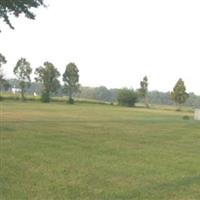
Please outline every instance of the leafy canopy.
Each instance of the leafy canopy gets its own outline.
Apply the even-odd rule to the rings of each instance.
[[[5,56],[0,53],[0,81],[1,83],[4,79],[3,70],[2,69],[2,65],[7,63]]]
[[[19,85],[21,89],[21,95],[23,100],[25,99],[24,95],[25,91],[26,88],[30,87],[30,84],[31,80],[30,76],[32,72],[32,69],[29,62],[24,58],[20,58],[22,59],[19,59],[13,71],[19,81]]]
[[[148,89],[148,79],[146,75],[140,83],[140,87],[139,91],[141,96],[144,97],[147,95]]]
[[[139,94],[143,99],[144,97],[145,104],[147,108],[149,108],[148,97],[148,79],[146,75],[140,83]]]
[[[49,102],[50,100],[50,93],[56,93],[60,85],[58,78],[60,75],[59,71],[55,68],[53,64],[49,62],[45,62],[43,68],[42,66],[36,69],[35,74],[38,76],[34,79],[38,82],[42,83],[43,87],[43,91],[42,100],[45,102]]]
[[[2,64],[6,64],[7,62],[5,56],[0,53],[0,69],[2,65]]]
[[[44,1],[42,0],[0,0],[0,18],[2,18],[10,27],[10,28],[14,29],[14,28],[10,21],[9,17],[10,15],[14,15],[15,17],[19,17],[20,14],[24,14],[25,16],[26,17],[30,19],[35,19],[35,15],[31,10],[31,8],[37,8],[40,6],[45,6]]]
[[[2,65],[7,63],[5,56],[0,53],[0,90],[2,90],[2,88],[8,89],[7,88],[9,87],[9,83],[8,82],[4,77],[2,66]]]
[[[119,104],[123,106],[134,107],[136,102],[138,101],[138,95],[135,91],[130,89],[125,88],[120,90],[119,90],[117,99],[118,99]]]
[[[30,80],[30,74],[32,73],[32,69],[29,62],[24,58],[20,58],[22,59],[19,59],[13,71],[16,76],[17,76],[18,80],[25,82],[30,82],[31,78]]]
[[[184,104],[188,98],[189,96],[190,95],[186,92],[186,88],[183,80],[181,79],[179,79],[174,87],[172,92],[171,93],[172,100],[174,100],[176,104],[177,103],[179,106],[179,110],[182,103],[183,104]]]
[[[65,84],[65,89],[67,92],[69,96],[69,101],[73,102],[72,101],[72,98],[73,94],[79,91],[80,84],[79,83],[79,71],[77,67],[74,63],[69,63],[66,67],[65,71],[63,75],[63,80]]]

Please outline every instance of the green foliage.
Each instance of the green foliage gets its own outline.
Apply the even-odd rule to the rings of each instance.
[[[43,88],[42,84],[38,82],[33,81],[31,82],[30,83],[30,87],[27,88],[26,91],[27,94],[32,95],[35,93],[37,94],[41,94],[42,92],[42,88]],[[8,80],[11,87],[12,88],[14,87],[19,88],[19,80],[17,79],[10,79]]]
[[[87,87],[81,86],[80,88],[80,92],[77,96],[77,97],[87,99],[92,99],[102,101],[112,102],[116,102],[117,100],[117,94],[119,90],[120,89],[109,89],[104,86],[96,87]]]
[[[41,97],[42,102],[46,103],[50,102],[50,96],[48,92],[44,91],[43,90]]]
[[[112,102],[116,103],[117,101],[117,96],[119,89],[107,89],[108,92],[104,92],[108,94],[106,95],[98,95],[97,93],[101,87],[94,88],[92,87],[85,87],[81,86],[80,89],[80,93],[75,94],[73,98],[80,99],[89,100],[101,102]],[[171,93],[169,92],[149,91],[148,94],[149,101],[150,101],[152,105],[166,105],[173,106],[176,104],[172,101],[171,97]],[[200,107],[200,96],[198,96],[193,93],[189,93],[189,97],[185,103],[184,106],[195,108]],[[26,94],[33,95],[34,91],[37,95],[42,94],[43,88],[43,87],[42,83],[36,82],[31,82],[31,86],[30,87],[26,89]],[[9,85],[11,88],[15,86],[18,88],[19,86],[19,81],[16,79],[9,79],[8,81]],[[63,91],[64,86],[61,86],[53,96],[56,96],[61,97],[66,94]],[[144,103],[143,102],[143,101],[139,97],[138,102]],[[6,91],[3,87],[2,92]],[[103,91],[104,91],[104,90],[100,90]]]
[[[7,62],[5,56],[0,53],[0,69],[2,65],[2,64],[6,64]]]
[[[16,76],[17,77],[19,81],[19,85],[21,90],[21,96],[22,100],[25,100],[25,98],[24,94],[26,90],[26,88],[30,87],[30,84],[31,80],[30,76],[32,72],[32,69],[29,62],[24,58],[20,58],[22,59],[19,59],[13,71]]]
[[[183,118],[183,120],[189,120],[190,118],[190,116],[186,115],[184,115]]]
[[[79,82],[79,71],[77,67],[74,63],[69,63],[66,67],[65,71],[63,75],[63,80],[65,84],[65,86],[64,84],[65,90],[68,94],[69,98],[68,102],[70,103],[74,103],[74,101],[72,97],[73,97],[73,94],[78,92],[79,90],[80,85]]]
[[[143,99],[144,97],[145,104],[147,108],[149,108],[148,97],[148,79],[146,75],[140,83],[139,94]]]
[[[2,87],[4,82],[5,81],[3,72],[2,65],[7,63],[5,56],[0,53],[0,87]]]
[[[101,100],[108,101],[110,100],[110,95],[111,95],[109,90],[104,86],[100,86],[100,87],[95,88],[95,96],[97,100]]]
[[[193,93],[189,93],[189,97],[186,102],[185,104],[186,106],[190,106],[194,108],[200,108],[200,96],[198,96]]]
[[[148,89],[148,79],[146,75],[140,83],[140,87],[139,92],[140,92],[140,96],[145,97],[147,95]]]
[[[74,94],[74,98],[79,99],[89,100],[94,100],[100,102],[117,102],[117,96],[119,89],[109,89],[103,86],[99,87],[87,87],[81,86],[79,90],[81,92]],[[152,105],[167,105],[174,106],[175,104],[171,97],[171,93],[170,92],[150,91],[148,93],[148,98]],[[200,96],[198,96],[193,93],[189,93],[189,97],[185,103],[184,106],[195,108],[196,108],[200,107]],[[34,91],[38,94],[42,94],[43,88],[43,87],[42,83],[32,81],[30,87],[26,89],[26,94],[33,95]],[[13,86],[19,87],[19,81],[16,79],[10,79],[6,82],[9,83],[10,87],[15,87]],[[64,90],[63,91],[64,85],[57,90],[56,94],[53,95],[57,96],[61,96],[65,95]],[[143,99],[138,98],[140,99],[137,100],[142,103],[143,103]],[[3,86],[2,91],[5,91],[5,88]]]
[[[181,110],[181,105],[184,104],[189,97],[189,95],[190,94],[186,93],[186,88],[183,80],[181,79],[179,79],[176,84],[171,93],[172,100],[174,100],[177,105],[178,103],[178,110]]]
[[[134,107],[136,102],[138,101],[138,95],[135,91],[130,89],[125,88],[120,90],[119,90],[117,99],[118,99],[119,104],[123,106]]]
[[[5,56],[0,53],[0,101],[1,99],[1,92],[3,88],[6,89],[10,88],[9,87],[9,83],[8,82],[4,77],[2,66],[2,65],[7,63]]]
[[[74,104],[74,99],[73,98],[69,98],[67,102],[70,104]]]
[[[152,91],[151,91],[150,90],[148,94],[149,102],[150,100],[151,104],[164,105],[174,105],[174,103],[172,99],[171,98],[171,93],[169,92]]]
[[[10,27],[10,28],[14,29],[14,28],[10,21],[9,16],[11,15],[15,15],[13,16],[17,17],[21,14],[22,14],[26,15],[24,16],[30,19],[35,19],[35,15],[31,10],[32,8],[36,8],[43,5],[44,7],[44,3],[43,0],[1,0],[0,3],[0,18],[2,18]]]
[[[55,94],[60,86],[60,84],[58,78],[60,75],[59,71],[55,68],[53,64],[49,62],[45,62],[44,65],[44,67],[40,67],[36,69],[35,74],[38,76],[34,79],[38,82],[42,83],[43,87],[43,89],[42,93],[44,97],[42,97],[42,101],[45,102],[49,102],[50,100],[50,96],[51,94]]]

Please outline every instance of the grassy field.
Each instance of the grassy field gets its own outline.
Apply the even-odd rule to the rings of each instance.
[[[148,200],[200,200],[200,123],[192,119],[192,112],[186,113],[167,110],[135,108],[125,108],[107,105],[76,104],[71,106],[61,103],[42,104],[38,102],[27,103],[3,101],[0,105],[1,118],[0,125],[0,200],[7,200],[96,200],[121,200],[125,199]],[[183,115],[191,115],[191,120],[182,120]]]

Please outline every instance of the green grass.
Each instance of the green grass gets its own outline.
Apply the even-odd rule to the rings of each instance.
[[[115,106],[84,104],[69,105],[62,103],[43,104],[38,102],[22,102],[2,101],[0,105],[1,116],[0,143],[0,200],[22,200],[26,199],[43,200],[121,200],[125,199],[148,200],[200,200],[200,123],[192,119],[193,112],[177,112],[169,110],[134,108],[124,108]],[[182,120],[183,115],[191,115],[191,120]]]

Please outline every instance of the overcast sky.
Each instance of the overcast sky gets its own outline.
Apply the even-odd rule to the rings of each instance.
[[[22,17],[12,20],[15,30],[10,29],[0,21],[2,33],[0,33],[0,52],[6,56],[8,63],[4,67],[4,71],[7,77],[13,77],[12,70],[19,58],[24,57],[31,63],[33,68],[39,67],[45,61],[50,61],[63,73],[66,65],[70,62],[74,62],[80,70],[80,83],[85,86],[98,86],[103,85],[109,88],[122,87],[129,87],[138,88],[140,80],[146,75],[149,77],[149,90],[171,91],[173,87],[178,79],[182,78],[185,82],[188,92],[194,92],[200,95],[200,0],[89,0],[45,0],[49,4],[48,8],[41,8],[36,10],[37,16],[35,21],[29,20]]]

